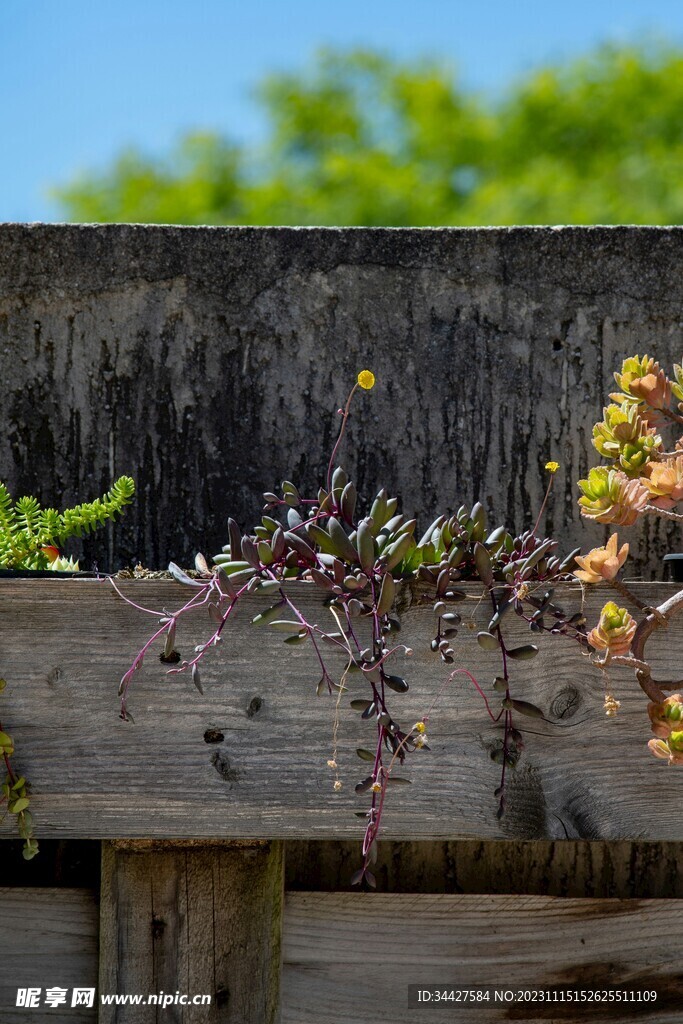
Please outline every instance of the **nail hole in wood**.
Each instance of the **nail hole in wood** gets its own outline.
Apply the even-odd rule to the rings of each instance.
[[[251,701],[246,711],[247,717],[252,718],[260,711],[263,705],[263,699],[259,696],[255,696]]]
[[[204,733],[204,740],[207,744],[211,744],[223,742],[224,738],[224,733],[218,729],[209,728]]]

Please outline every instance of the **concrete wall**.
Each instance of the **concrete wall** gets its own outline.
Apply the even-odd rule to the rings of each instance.
[[[562,463],[545,523],[569,546],[595,544],[605,533],[579,521],[575,482],[597,459],[589,441],[615,369],[626,354],[648,351],[668,366],[680,358],[683,317],[683,230],[636,228],[536,228],[452,230],[185,228],[181,227],[0,225],[0,475],[16,493],[34,492],[48,504],[94,496],[118,473],[134,475],[139,497],[121,525],[84,549],[103,569],[137,559],[161,567],[171,558],[187,563],[197,547],[212,555],[225,538],[228,513],[247,526],[260,514],[260,492],[287,476],[311,488],[323,474],[336,427],[334,412],[362,366],[374,369],[379,385],[356,402],[341,460],[367,496],[382,482],[403,498],[403,507],[425,520],[437,510],[480,497],[495,518],[517,528],[530,525],[541,500],[549,457]],[[658,574],[661,553],[682,548],[675,529],[659,521],[628,532],[646,575]]]

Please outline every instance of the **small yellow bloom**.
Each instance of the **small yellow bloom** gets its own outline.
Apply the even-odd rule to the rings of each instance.
[[[375,376],[370,370],[362,370],[358,375],[357,382],[360,387],[366,390],[370,390],[374,387],[375,381]]]
[[[327,766],[332,769],[336,769],[337,768],[337,764],[336,760],[330,758],[327,762]]]
[[[378,782],[374,782],[371,787],[371,791],[375,793],[381,792],[382,788],[381,784]]]
[[[336,780],[334,784],[334,790],[338,792],[341,791],[342,787],[342,783],[340,780]]]
[[[554,461],[550,461],[546,463],[545,468],[547,470],[552,474],[555,474],[559,470],[560,466],[559,462]]]
[[[426,725],[425,725],[424,721],[419,721],[415,723],[414,730],[419,733],[425,733],[426,729]]]

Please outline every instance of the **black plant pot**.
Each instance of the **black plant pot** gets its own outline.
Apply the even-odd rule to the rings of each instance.
[[[665,578],[666,578],[678,583],[683,583],[683,553],[665,555],[663,560],[665,564]]]

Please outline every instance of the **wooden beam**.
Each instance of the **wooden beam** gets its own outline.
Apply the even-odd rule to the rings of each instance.
[[[409,893],[495,894],[634,899],[683,899],[683,849],[679,842],[636,841],[599,842],[567,839],[551,841],[497,840],[469,840],[405,842],[383,841],[379,843],[377,861],[373,868],[379,892]],[[360,844],[356,841],[327,841],[305,840],[286,842],[286,890],[311,891],[351,891],[350,878],[360,864]]]
[[[98,1024],[274,1024],[279,1002],[281,922],[283,895],[283,845],[276,842],[215,843],[195,842],[156,843],[143,840],[103,843],[100,948],[100,993],[181,996],[211,996],[211,1005],[160,1004],[136,1006],[102,1006]]]
[[[354,838],[363,829],[353,812],[366,806],[367,798],[354,795],[354,785],[364,773],[355,748],[373,743],[373,726],[341,702],[337,754],[343,789],[335,793],[328,763],[333,747],[334,698],[314,695],[319,672],[310,647],[284,647],[281,634],[249,622],[269,601],[251,596],[225,633],[223,646],[206,656],[202,673],[204,695],[199,694],[186,675],[170,675],[151,651],[129,695],[136,725],[118,719],[117,683],[158,620],[133,610],[104,581],[0,580],[0,614],[3,623],[0,674],[8,682],[0,700],[1,719],[16,742],[15,766],[32,782],[37,835],[61,837]],[[385,806],[384,837],[402,839],[498,838],[683,839],[683,818],[670,810],[683,800],[683,772],[653,758],[645,746],[650,734],[645,699],[629,669],[613,668],[609,680],[622,709],[614,720],[605,718],[603,679],[576,645],[561,637],[540,637],[538,658],[512,665],[513,695],[541,707],[544,720],[516,716],[526,747],[509,781],[507,814],[498,822],[494,793],[501,771],[491,757],[502,737],[466,676],[460,674],[441,692],[449,670],[428,649],[435,622],[430,607],[418,603],[409,587],[404,593],[401,640],[414,649],[413,657],[395,662],[411,685],[407,695],[392,695],[392,708],[400,723],[408,727],[425,713],[441,691],[429,723],[430,751],[412,756],[405,771],[414,785],[394,789]],[[478,586],[468,586],[468,599],[458,606],[464,621],[455,642],[456,665],[472,670],[495,707],[500,700],[491,683],[500,668],[497,654],[480,650],[475,633],[489,621]],[[658,676],[680,677],[683,615],[650,641],[648,650]],[[168,581],[133,581],[120,584],[126,595],[149,609],[178,608],[187,598],[188,590]],[[179,631],[177,645],[185,657],[207,636],[209,616],[202,610]],[[299,583],[292,592],[306,613],[321,624],[330,620],[316,589]],[[668,584],[635,584],[633,589],[645,603],[660,602],[677,589]],[[613,590],[602,586],[586,590],[586,615],[593,622]],[[579,609],[583,597],[577,584],[556,589],[556,600],[568,610]],[[509,644],[532,640],[524,623],[512,615],[505,623]],[[349,676],[349,698],[366,695],[363,682]],[[11,834],[9,815],[0,834]],[[331,667],[341,670],[333,652]]]
[[[319,1024],[326,1007],[334,1006],[334,1020],[350,1024],[364,1024],[368,1021],[412,1024],[423,1017],[432,1024],[488,1024],[511,1020],[560,1020],[565,1024],[582,1024],[589,1020],[667,1024],[679,1019],[683,996],[683,923],[669,900],[631,901],[539,897],[297,893],[287,895],[284,926],[282,1002],[282,1024]],[[492,986],[515,991],[525,986],[537,989],[566,988],[595,990],[658,991],[655,1002],[500,1005],[481,1003],[476,1007],[448,1002],[425,1013],[408,1007],[408,985],[470,988]]]
[[[28,888],[0,888],[0,1021],[4,1024],[25,1024],[29,1021],[39,1023],[58,1020],[67,1024],[89,1021],[93,1024],[97,1021],[97,1000],[90,1009],[83,1006],[71,1007],[73,988],[95,988],[97,984],[98,920],[96,892],[85,889]],[[17,1006],[17,992],[19,988],[33,988],[39,990],[37,1007]],[[65,989],[66,1006],[60,1003],[55,1008],[44,1003],[47,988]]]

